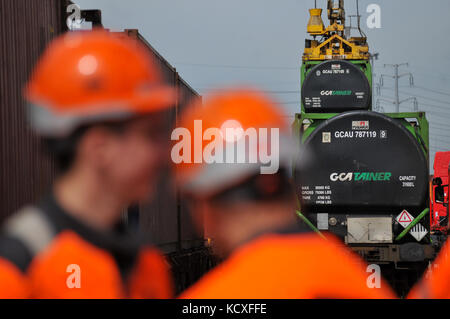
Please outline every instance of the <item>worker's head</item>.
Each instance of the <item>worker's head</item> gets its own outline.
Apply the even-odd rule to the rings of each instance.
[[[433,178],[432,183],[434,185],[441,186],[442,184],[442,179],[439,177],[435,177],[437,178]]]
[[[164,158],[167,150],[168,126],[166,112],[174,103],[174,91],[163,84],[162,77],[152,57],[140,43],[125,36],[114,35],[104,31],[67,33],[52,42],[36,65],[25,91],[25,96],[28,102],[28,115],[33,130],[40,136],[53,154],[61,169],[61,174],[82,174],[96,180],[109,191],[127,201],[134,201],[146,198],[162,163],[169,158]]]
[[[203,105],[199,102],[183,114],[175,135],[179,138],[172,150],[172,158],[176,164],[177,180],[184,194],[190,199],[192,213],[196,224],[201,227],[205,223],[206,235],[212,237],[218,252],[225,255],[248,239],[262,232],[284,227],[292,222],[294,215],[295,198],[290,184],[288,163],[292,149],[287,145],[289,140],[289,128],[279,106],[260,91],[248,90],[224,90],[205,97]],[[194,139],[187,143],[186,139]]]

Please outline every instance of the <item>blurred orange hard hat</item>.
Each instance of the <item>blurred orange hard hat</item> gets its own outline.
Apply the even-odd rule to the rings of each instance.
[[[185,192],[206,197],[232,186],[250,176],[263,172],[262,167],[268,167],[267,157],[271,157],[280,166],[286,167],[286,163],[292,159],[292,145],[289,126],[283,113],[281,106],[263,93],[255,89],[239,88],[218,91],[204,97],[203,103],[198,101],[184,112],[178,125],[179,129],[186,130],[194,141],[190,143],[187,149],[181,150],[176,144],[172,149],[172,159],[175,163],[177,179],[178,183]],[[178,134],[172,134],[172,139],[176,140],[183,132],[179,130]],[[275,174],[275,170],[261,174]],[[228,134],[226,129],[232,129],[233,134]],[[261,154],[266,154],[265,159],[261,158]],[[216,129],[217,134],[213,134],[212,129]],[[275,128],[277,134],[271,134]],[[239,149],[239,143],[244,146]],[[189,159],[186,153],[192,155]],[[178,160],[173,159],[178,156]]]
[[[41,135],[52,137],[63,137],[68,135],[81,125],[94,122],[123,119],[140,114],[158,111],[173,105],[175,100],[174,89],[164,84],[160,71],[146,48],[136,40],[100,30],[92,31],[69,32],[53,41],[46,50],[38,62],[25,89],[25,97],[29,104],[29,119],[33,128]]]

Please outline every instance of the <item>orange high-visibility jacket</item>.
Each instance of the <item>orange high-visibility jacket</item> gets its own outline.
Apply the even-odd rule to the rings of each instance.
[[[99,232],[83,224],[66,213],[56,202],[52,195],[36,207],[28,207],[18,212],[6,221],[0,241],[0,298],[172,298],[172,284],[167,264],[162,255],[152,246],[143,244],[124,231]]]
[[[188,299],[213,298],[272,299],[349,298],[391,298],[395,297],[388,285],[382,280],[380,288],[369,288],[367,280],[371,273],[366,272],[366,265],[355,255],[341,244],[338,240],[330,236],[327,241],[315,234],[307,233],[305,234],[269,234],[261,236],[240,248],[225,261],[184,292],[180,297]]]
[[[448,241],[441,250],[433,265],[432,269],[426,273],[422,279],[413,287],[408,296],[409,299],[450,299],[450,246]]]

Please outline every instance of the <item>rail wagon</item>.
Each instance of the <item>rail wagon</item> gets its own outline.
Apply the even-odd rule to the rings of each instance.
[[[435,255],[437,243],[433,243],[430,234],[429,205],[429,125],[424,112],[380,113],[372,111],[372,70],[367,39],[359,27],[360,37],[350,37],[345,25],[344,1],[340,0],[337,6],[334,1],[328,1],[327,13],[330,25],[325,27],[321,17],[322,9],[311,9],[307,31],[314,39],[306,39],[301,68],[301,112],[295,115],[293,127],[300,149],[293,170],[294,182],[300,205],[298,213],[309,221],[316,230],[331,232],[340,238],[355,252],[361,255],[368,263],[381,265],[382,273],[400,295],[404,296],[410,287],[421,275]]]

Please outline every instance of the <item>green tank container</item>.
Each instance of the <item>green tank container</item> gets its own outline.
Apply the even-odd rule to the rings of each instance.
[[[354,110],[372,110],[371,96],[372,88],[372,69],[369,60],[327,60],[323,61],[303,61],[301,71],[301,90],[302,94],[301,113],[333,113]]]

